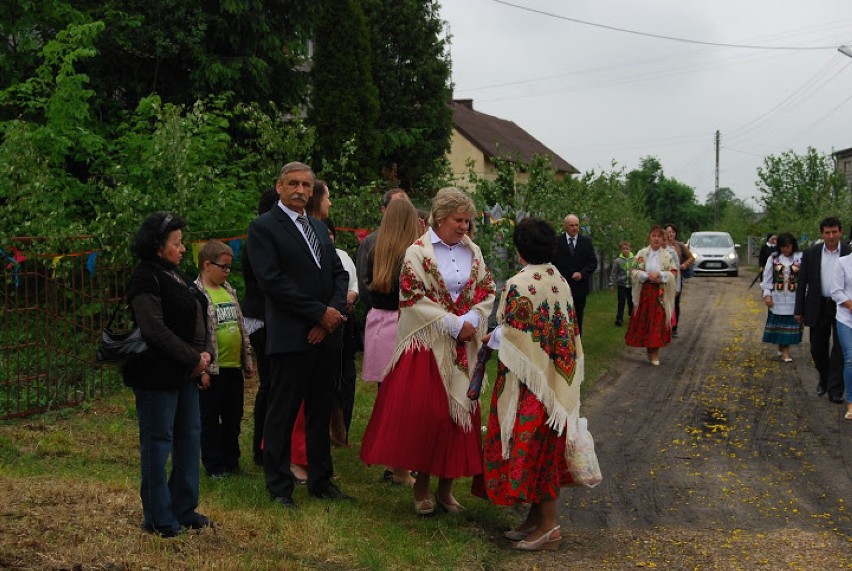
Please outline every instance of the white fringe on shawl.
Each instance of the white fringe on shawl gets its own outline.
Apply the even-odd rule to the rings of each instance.
[[[676,282],[678,275],[678,269],[671,255],[666,249],[661,247],[659,251],[659,260],[661,268],[660,272],[670,272],[673,277],[666,283],[659,284],[663,289],[663,306],[665,311],[666,323],[671,323],[672,316],[676,294]],[[651,248],[648,246],[639,251],[634,258],[634,264],[631,277],[632,287],[632,295],[634,306],[638,307],[643,284],[640,280],[640,271],[645,271],[645,265],[644,261]]]
[[[452,307],[447,307],[426,297],[425,290],[432,288],[441,293],[447,293],[445,284],[424,269],[424,259],[436,264],[434,251],[428,231],[406,250],[400,285],[400,315],[397,330],[397,344],[385,373],[390,372],[404,353],[410,350],[429,349],[435,357],[448,398],[450,415],[454,423],[468,433],[473,427],[471,417],[479,403],[466,397],[482,336],[487,332],[487,323],[494,301],[494,285],[478,246],[465,237],[463,241],[473,252],[474,261],[469,279],[469,285],[460,296],[473,296],[477,287],[490,287],[492,293],[472,308],[479,314],[479,325],[474,339],[465,344],[468,362],[468,370],[461,370],[456,364],[456,340],[450,336],[444,325],[443,320],[447,313],[454,313]],[[410,291],[406,290],[406,272],[413,273],[417,280]],[[414,305],[405,305],[406,298],[413,295],[423,295]]]
[[[532,301],[534,311],[546,300],[552,313],[556,302],[560,304],[560,310],[566,315],[574,305],[569,286],[557,271],[553,276],[546,271],[554,266],[548,264],[528,266],[506,283],[498,312],[498,323],[504,327],[499,350],[499,359],[508,369],[503,391],[498,400],[498,414],[500,421],[502,453],[504,459],[509,459],[517,410],[520,385],[524,384],[544,406],[549,418],[547,425],[559,435],[566,431],[569,443],[578,433],[580,387],[584,378],[584,356],[580,336],[574,337],[573,322],[569,334],[573,337],[576,355],[574,367],[570,380],[566,380],[557,370],[551,359],[530,334],[513,328],[505,322],[506,293],[511,285],[516,285],[522,294]],[[530,293],[527,286],[531,284],[535,285],[536,294]],[[533,274],[540,274],[542,279],[533,281]],[[559,290],[556,294],[551,290],[554,286]]]

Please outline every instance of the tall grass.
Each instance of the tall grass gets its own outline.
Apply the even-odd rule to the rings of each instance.
[[[250,380],[242,429],[242,474],[223,480],[211,480],[202,475],[200,510],[218,523],[216,528],[166,541],[140,532],[141,512],[138,496],[138,435],[132,391],[126,390],[82,407],[0,422],[0,504],[5,508],[0,528],[0,561],[17,562],[24,567],[63,567],[106,565],[128,568],[247,569],[491,569],[517,558],[499,532],[518,521],[521,510],[498,508],[470,494],[470,479],[460,479],[455,486],[456,497],[468,509],[457,515],[415,516],[411,489],[387,485],[381,478],[384,467],[362,465],[358,447],[376,396],[375,385],[358,382],[350,447],[333,450],[337,484],[358,499],[353,503],[332,503],[310,498],[302,485],[295,492],[298,510],[285,512],[270,502],[265,489],[262,470],[251,463],[252,410],[254,382]],[[622,351],[624,329],[613,327],[615,296],[607,291],[589,296],[585,319],[586,385],[590,385]],[[481,396],[486,417],[491,387]]]

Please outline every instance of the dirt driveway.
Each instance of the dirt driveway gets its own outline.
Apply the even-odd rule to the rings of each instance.
[[[615,367],[587,395],[581,408],[596,442],[605,482],[593,490],[567,489],[561,495],[562,546],[555,555],[529,554],[509,565],[514,568],[561,569],[852,569],[852,423],[843,419],[844,406],[815,395],[817,375],[810,360],[806,329],[804,343],[792,349],[794,363],[781,363],[774,346],[761,343],[765,312],[756,287],[748,290],[751,275],[737,278],[697,277],[689,280],[683,297],[680,336],[661,352],[662,367],[651,367],[642,351],[628,348]]]

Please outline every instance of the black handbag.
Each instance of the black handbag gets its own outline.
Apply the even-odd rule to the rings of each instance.
[[[112,326],[118,312],[123,306],[126,310],[126,304],[119,304],[114,310],[107,325],[102,332],[100,342],[96,354],[96,361],[102,363],[121,363],[134,356],[141,354],[147,350],[148,346],[143,337],[140,328],[136,326],[129,330],[114,330]]]

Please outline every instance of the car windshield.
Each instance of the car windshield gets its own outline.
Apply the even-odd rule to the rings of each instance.
[[[693,243],[693,247],[706,248],[724,248],[733,246],[733,242],[730,236],[726,235],[699,235],[694,238]]]

